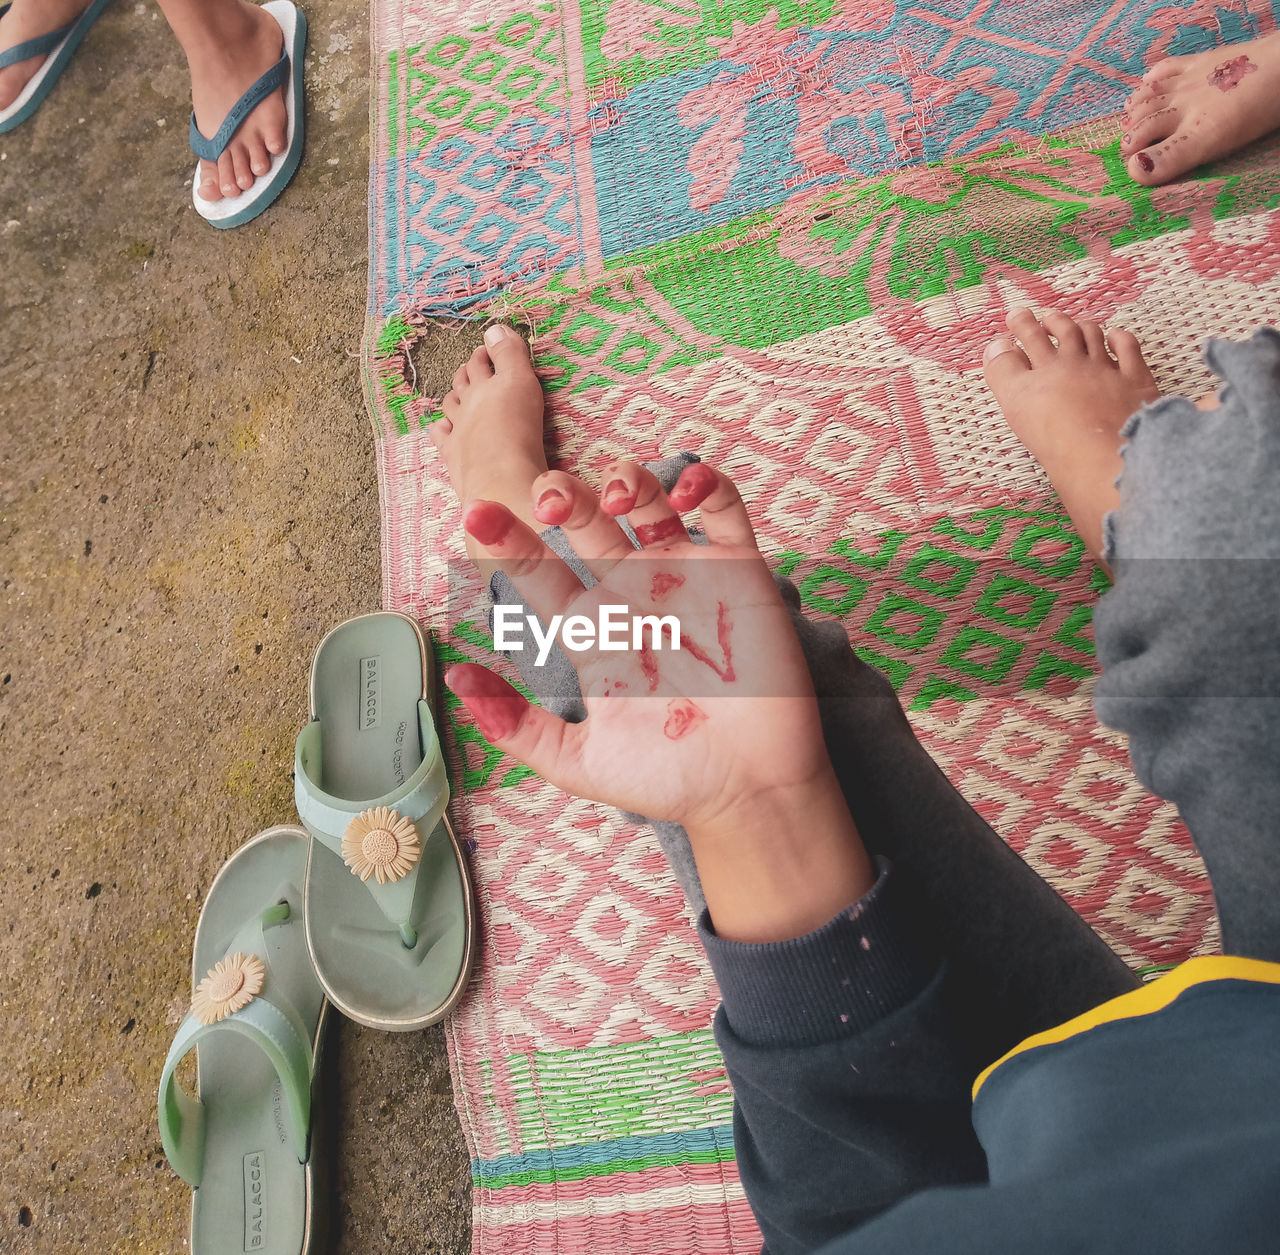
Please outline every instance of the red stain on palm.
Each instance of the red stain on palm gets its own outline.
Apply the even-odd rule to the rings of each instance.
[[[681,739],[690,733],[700,724],[706,721],[709,716],[687,697],[669,701],[667,708],[667,717],[664,727],[664,732],[667,738],[673,740]]]
[[[1207,78],[1207,82],[1225,92],[1235,88],[1247,74],[1257,71],[1257,66],[1251,62],[1245,54],[1218,65]]]
[[[702,463],[695,463],[686,468],[681,474],[668,497],[669,504],[678,511],[684,512],[694,509],[704,501],[716,487],[717,479],[715,472]]]
[[[480,731],[487,740],[495,742],[508,738],[516,731],[529,705],[525,698],[505,681],[485,668],[475,664],[457,664],[449,669],[445,677],[446,683],[473,716]]]
[[[656,692],[658,685],[658,668],[650,646],[641,644],[639,651],[639,659],[642,670],[647,680],[649,692]]]
[[[686,536],[685,528],[678,518],[670,517],[651,524],[645,524],[635,527],[636,538],[642,548],[678,537]]]
[[[493,546],[500,544],[510,532],[514,517],[505,507],[491,501],[477,501],[467,507],[463,519],[465,530],[482,545]]]
[[[651,598],[656,601],[661,600],[673,591],[685,585],[685,577],[665,572],[660,572],[652,576],[650,594]]]
[[[724,681],[732,682],[736,679],[731,646],[732,623],[727,606],[722,602],[718,602],[717,629],[718,642],[723,659],[723,665],[719,664],[688,635],[682,635],[681,644],[695,658],[709,667]]]

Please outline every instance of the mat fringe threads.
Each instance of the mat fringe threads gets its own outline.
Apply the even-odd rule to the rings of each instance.
[[[1230,10],[1137,0],[1125,7],[1010,0],[961,12],[898,3],[673,6],[652,0],[585,0],[531,7],[376,0],[370,297],[364,361],[382,496],[384,601],[431,624],[441,662],[492,657],[447,482],[426,432],[440,404],[412,363],[413,344],[445,323],[499,318],[531,331],[560,463],[591,475],[606,458],[693,450],[733,475],[754,508],[765,552],[796,581],[809,611],[843,619],[859,652],[891,677],[922,740],[984,816],[1137,966],[1173,961],[1216,944],[1208,884],[1176,815],[1136,785],[1121,742],[1093,720],[1091,608],[1103,585],[1042,475],[1002,422],[975,361],[1013,303],[1120,323],[1139,334],[1161,387],[1198,395],[1209,383],[1197,351],[1204,336],[1245,336],[1280,306],[1280,185],[1276,143],[1263,143],[1196,178],[1153,190],[1133,185],[1118,154],[1116,113],[1153,60],[1274,31],[1279,0],[1250,0]],[[656,840],[592,805],[567,799],[491,749],[446,695],[459,824],[472,846],[486,938],[472,992],[447,1027],[455,1093],[473,1163],[475,1252],[754,1252],[760,1243],[733,1166],[730,1092],[709,1028],[717,994]]]

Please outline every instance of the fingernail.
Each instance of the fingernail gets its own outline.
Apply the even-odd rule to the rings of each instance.
[[[491,742],[501,741],[511,736],[517,729],[528,705],[521,695],[496,676],[476,664],[456,664],[445,673],[445,683],[458,697],[475,720],[482,735]]]
[[[1014,306],[1009,309],[1007,316],[1011,318],[1017,316],[1024,314],[1030,314],[1034,316],[1033,312],[1029,307],[1023,306]]]
[[[1001,336],[991,341],[983,351],[983,363],[989,362],[998,356],[1016,349],[1015,343],[1008,337]]]
[[[464,527],[469,534],[480,543],[489,546],[496,545],[504,539],[510,530],[511,516],[505,508],[489,501],[479,501],[469,505],[464,513]]]
[[[1128,144],[1130,140],[1130,134],[1126,132],[1122,134],[1121,139],[1123,144]]]
[[[505,340],[509,333],[506,327],[500,324],[494,324],[485,329],[483,336],[485,344],[490,347],[494,347],[501,343]]]
[[[669,503],[674,509],[683,512],[696,508],[709,496],[716,486],[716,476],[706,464],[696,463],[684,469],[668,497]]]
[[[625,481],[621,479],[611,480],[605,487],[602,496],[602,504],[606,510],[612,513],[625,513],[634,505],[635,497]]]
[[[570,502],[558,489],[549,488],[540,495],[535,504],[534,513],[539,521],[554,525],[558,525],[566,520],[571,512]]]

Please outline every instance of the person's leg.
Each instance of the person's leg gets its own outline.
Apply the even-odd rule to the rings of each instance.
[[[0,54],[73,23],[88,6],[90,0],[12,0],[10,7],[0,18]],[[0,69],[0,110],[6,109],[15,102],[46,58],[43,54]]]
[[[1121,150],[1131,177],[1140,184],[1155,185],[1169,182],[1203,164],[1224,157],[1280,127],[1280,33],[1260,39],[1160,61],[1145,76],[1126,104]]]
[[[801,616],[798,593],[784,582],[782,587],[815,682],[829,751],[860,832],[871,851],[889,857],[920,903],[919,927],[938,933],[949,961],[949,991],[976,1060],[987,1062],[1030,1033],[1049,1027],[1135,986],[1135,977],[1054,891],[1005,845],[955,791],[914,737],[888,680],[855,657],[839,624],[813,624]],[[461,500],[499,500],[530,521],[530,486],[546,465],[542,453],[542,397],[523,342],[509,332],[487,352],[479,351],[459,372],[432,434]],[[563,654],[538,668],[526,651],[511,656],[523,679],[542,703],[566,719],[585,716],[574,673]],[[686,836],[676,824],[653,825],[686,895],[697,910],[703,902]],[[654,468],[664,483],[672,482],[692,458],[687,455]],[[495,597],[507,605],[521,600],[504,577],[495,577]],[[566,555],[556,529],[550,529],[549,544]]]
[[[192,80],[192,101],[197,127],[206,138],[213,137],[236,102],[282,56],[281,29],[269,13],[245,0],[156,0],[186,56]],[[252,187],[257,177],[269,173],[272,157],[286,148],[287,112],[283,88],[253,108],[216,164],[200,161],[198,195],[209,201],[235,196]]]
[[[1228,383],[1214,406],[1166,397],[1130,416],[1123,386],[1098,381],[1127,373],[1131,383],[1144,377],[1130,337],[1114,341],[1121,363],[1069,350],[1070,329],[1046,318],[1060,345],[1028,346],[1026,355],[1003,338],[988,348],[987,378],[1014,428],[1040,458],[1083,535],[1098,538],[1097,554],[1112,564],[1117,582],[1095,613],[1098,656],[1104,667],[1094,701],[1101,721],[1128,733],[1135,771],[1145,787],[1177,804],[1209,871],[1221,919],[1225,952],[1280,961],[1280,859],[1276,858],[1276,818],[1280,811],[1280,647],[1275,629],[1280,620],[1280,336],[1268,328],[1247,344],[1210,343],[1208,361]],[[1074,436],[1089,447],[1101,430],[1118,444],[1127,436],[1122,462],[1076,456]],[[1112,387],[1111,407],[1084,415],[1074,405],[1081,392],[1097,396]],[[1009,321],[1024,342],[1038,340],[1033,316],[1023,311]]]

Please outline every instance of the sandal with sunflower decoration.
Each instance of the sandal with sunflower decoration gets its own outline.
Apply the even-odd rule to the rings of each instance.
[[[466,860],[446,814],[449,792],[443,754],[432,713],[435,685],[432,654],[418,625],[407,616],[385,611],[349,620],[331,631],[320,644],[312,667],[310,689],[311,721],[298,737],[295,760],[295,800],[302,823],[312,837],[305,892],[306,938],[316,973],[330,1001],[352,1020],[383,1030],[414,1030],[440,1020],[457,1005],[469,976],[476,948],[474,892]]]
[[[190,1250],[196,1255],[225,1255],[251,1250],[269,1255],[304,1255],[316,1248],[315,1203],[322,1194],[314,1175],[319,1161],[313,1093],[328,1006],[306,948],[301,901],[310,839],[300,828],[284,827],[267,830],[238,850],[219,872],[208,892],[196,931],[193,961],[194,997],[165,1061],[159,1092],[159,1126],[165,1153],[178,1175],[193,1186]],[[197,1048],[196,1093],[188,1093],[176,1080],[178,1064]]]

